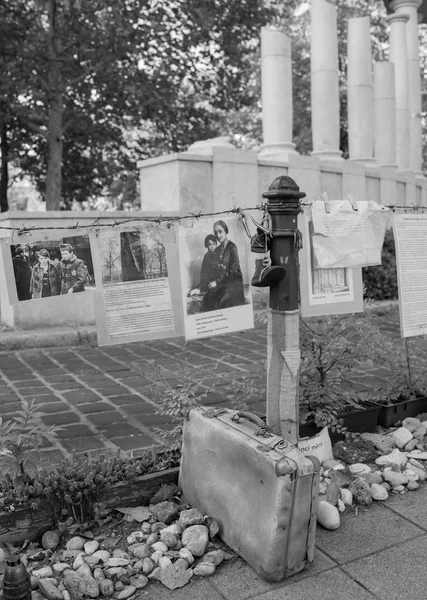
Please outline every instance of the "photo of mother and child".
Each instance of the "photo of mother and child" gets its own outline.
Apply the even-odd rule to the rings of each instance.
[[[227,224],[221,220],[217,220],[213,226],[213,233],[206,236],[204,240],[204,245],[207,250],[203,258],[200,274],[199,285],[189,291],[188,296],[200,298],[200,312],[204,312],[228,308],[246,304],[242,272],[240,266],[238,249],[235,243],[228,239],[229,230]]]

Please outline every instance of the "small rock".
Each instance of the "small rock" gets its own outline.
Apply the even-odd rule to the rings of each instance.
[[[344,465],[338,461],[334,459],[327,459],[322,462],[322,466],[325,471],[329,470],[330,469],[345,469]]]
[[[353,503],[353,495],[348,488],[341,488],[341,499],[346,506],[351,506]]]
[[[157,542],[151,545],[152,550],[156,551],[160,551],[163,553],[168,551],[168,547],[164,542],[160,541]]]
[[[123,567],[127,566],[130,562],[130,560],[125,558],[116,558],[112,557],[106,560],[104,566],[108,568],[111,567]]]
[[[200,562],[193,570],[193,574],[197,576],[201,576],[204,577],[213,575],[216,569],[216,568],[214,564],[210,562]]]
[[[99,582],[99,584],[100,594],[105,597],[109,597],[113,595],[115,589],[113,583],[110,579],[105,579]]]
[[[378,457],[375,461],[376,465],[383,467],[391,466],[396,465],[399,469],[405,466],[408,460],[407,456],[398,449],[396,448],[391,452],[383,456]]]
[[[133,532],[128,536],[126,541],[128,545],[132,545],[139,542],[145,542],[147,538],[146,534],[139,530]]]
[[[344,503],[341,499],[338,499],[337,503],[337,507],[340,513],[344,513],[346,509],[346,507]]]
[[[32,575],[37,578],[40,579],[53,576],[53,572],[51,567],[49,566],[45,566],[32,572]]]
[[[370,488],[372,499],[378,501],[383,501],[387,499],[388,497],[388,493],[386,489],[381,485],[374,483],[373,483]]]
[[[127,586],[121,591],[117,594],[117,600],[124,600],[128,598],[133,595],[136,591],[136,587],[131,585]]]
[[[92,572],[89,566],[85,563],[83,563],[76,571],[78,574],[84,577],[92,577]]]
[[[417,481],[419,480],[419,475],[416,471],[409,468],[410,469],[406,469],[403,474],[407,477],[408,477],[408,480]]]
[[[360,437],[365,440],[371,442],[375,448],[383,454],[387,454],[395,447],[395,443],[393,439],[392,439],[387,435],[380,434],[374,433],[362,433]]]
[[[129,553],[121,549],[115,549],[112,554],[112,558],[120,558],[130,560],[130,556]]]
[[[146,540],[146,543],[149,547],[160,540],[159,534],[157,533],[153,533],[149,534]]]
[[[194,525],[185,529],[182,535],[181,540],[185,548],[186,546],[193,556],[197,557],[201,556],[205,553],[209,540],[209,531],[207,527],[203,525]]]
[[[107,560],[110,556],[111,556],[109,552],[105,550],[98,550],[91,556],[98,558],[103,561]]]
[[[411,480],[410,480],[407,485],[407,489],[411,491],[413,491],[417,490],[420,486],[418,482]]]
[[[413,439],[413,434],[409,430],[404,427],[400,427],[394,431],[389,434],[394,441],[398,448],[402,449],[409,441]]]
[[[63,584],[74,600],[81,600],[86,597],[93,598],[97,598],[99,594],[99,586],[96,580],[92,577],[84,577],[71,570],[65,570],[64,575]]]
[[[211,551],[205,554],[202,558],[201,562],[212,562],[215,566],[216,568],[224,559],[224,552],[220,549],[212,551]]]
[[[399,493],[404,493],[405,491],[405,486],[403,485],[398,485],[392,488],[393,493],[394,492]]]
[[[384,471],[384,479],[394,488],[400,485],[404,485],[408,483],[408,477],[399,472],[392,471],[391,469],[387,468]]]
[[[45,579],[41,579],[38,584],[41,592],[48,600],[63,600],[63,596],[62,592],[60,592],[56,586],[49,582]]]
[[[371,472],[371,468],[367,465],[363,463],[357,463],[353,464],[350,464],[348,468],[350,473],[353,475],[360,475],[365,473],[369,473]]]
[[[335,506],[337,505],[338,500],[340,496],[340,488],[338,484],[334,482],[333,482],[327,487],[326,492],[326,500],[331,504]]]
[[[196,508],[192,508],[190,509],[181,511],[178,522],[184,529],[190,526],[195,525],[204,524],[204,519],[203,514]]]
[[[166,544],[168,548],[173,548],[177,545],[178,539],[177,535],[168,531],[165,529],[160,532],[160,540]]]
[[[145,558],[150,556],[152,552],[151,547],[146,544],[134,544],[128,547],[128,549],[136,558],[141,559]]]
[[[404,448],[405,452],[410,452],[416,448],[419,440],[415,438],[414,438],[408,442],[405,446]]]
[[[427,427],[424,425],[426,424],[422,424],[417,430],[413,432],[413,436],[418,440],[421,440],[426,436],[427,432]]]
[[[362,505],[366,506],[372,503],[372,499],[369,485],[363,477],[359,477],[350,484],[349,489],[353,495],[353,499],[356,504]]]
[[[121,581],[120,580],[115,582],[113,588],[114,586],[114,591],[121,591],[123,588],[124,590],[125,584]]]
[[[427,452],[418,450],[415,450],[408,454],[408,458],[413,458],[417,460],[427,460]]]
[[[69,569],[70,567],[71,566],[67,563],[63,562],[58,562],[60,563],[54,563],[52,564],[52,568],[54,572],[59,574],[63,572],[65,569]]]
[[[79,552],[75,559],[73,563],[73,569],[76,570],[84,564],[85,564],[85,562],[84,558],[85,554],[83,552]]]
[[[318,504],[317,515],[317,521],[320,525],[326,529],[331,530],[337,529],[340,525],[340,515],[338,509],[334,506],[323,500],[320,500]]]
[[[163,552],[159,550],[152,553],[154,554],[151,555],[151,559],[157,566],[159,563],[159,561],[162,556],[163,556]]]
[[[79,536],[75,536],[70,539],[66,544],[66,549],[71,551],[74,550],[83,550],[85,542],[83,538]]]
[[[372,485],[373,483],[377,484],[381,484],[383,481],[383,476],[381,472],[382,471],[375,471],[373,472],[360,475],[366,480],[369,485]]]
[[[93,576],[95,580],[99,583],[105,579],[105,576],[103,570],[100,568],[95,568],[93,572]]]
[[[402,422],[402,427],[404,427],[410,431],[412,433],[416,431],[421,425],[421,421],[419,419],[411,417],[406,417]]]
[[[173,502],[165,501],[159,503],[155,505],[150,505],[150,509],[154,516],[161,522],[168,524],[178,515],[179,509],[178,505]]]
[[[211,540],[219,533],[219,526],[217,522],[212,518],[208,516],[204,516],[204,522],[205,524],[208,528],[209,532],[209,536]]]
[[[167,567],[172,564],[172,563],[171,559],[167,556],[161,556],[158,563],[159,567],[163,569]]]
[[[141,525],[141,531],[145,534],[150,534],[151,532],[152,525],[148,521],[144,521]]]
[[[123,567],[113,567],[105,569],[104,570],[104,574],[105,574],[107,578],[111,578],[112,579],[114,578],[119,579],[127,574],[127,570]]]
[[[100,564],[102,562],[100,558],[93,555],[88,555],[90,556],[85,556],[84,561],[92,568],[93,568]]]
[[[159,569],[158,578],[168,589],[173,590],[186,585],[193,575],[193,571],[190,569],[185,569],[181,562],[178,564],[173,564],[169,566],[164,569]],[[151,575],[155,574],[153,572]]]
[[[95,540],[91,540],[91,541],[85,543],[84,546],[84,550],[87,555],[92,555],[99,547],[99,542]]]
[[[157,522],[152,524],[152,530],[151,528],[152,533],[158,533],[163,529],[167,527],[167,525],[163,522]]]
[[[155,566],[154,562],[149,558],[144,558],[142,562],[142,570],[143,574],[147,575],[151,573],[154,570]]]
[[[414,472],[418,475],[418,479],[421,483],[422,482],[426,481],[427,475],[426,471],[424,469],[420,469],[416,466],[412,464],[410,470]]]
[[[187,561],[188,564],[191,565],[194,563],[194,558],[188,548],[184,547],[183,548],[179,550],[179,556]]]
[[[145,588],[148,583],[148,578],[145,576],[141,574],[131,577],[131,585],[132,585],[138,590]]]
[[[147,576],[149,580],[161,581],[160,580],[160,574],[166,570],[161,571],[163,570],[159,567],[157,567]]]

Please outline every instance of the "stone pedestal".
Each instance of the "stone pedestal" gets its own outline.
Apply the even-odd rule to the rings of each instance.
[[[398,168],[402,170],[410,170],[410,135],[409,112],[409,95],[408,82],[407,59],[406,30],[406,26],[409,16],[405,14],[393,14],[386,18],[390,25],[390,61],[394,64],[395,72],[396,123],[396,157]]]
[[[287,161],[290,154],[296,153],[295,146],[292,142],[293,132],[292,66],[291,49],[291,38],[274,28],[263,27],[261,31],[261,55],[262,103],[263,143],[259,155],[261,157],[273,157],[279,160]]]
[[[323,160],[338,160],[342,159],[339,148],[340,130],[339,117],[340,113],[339,94],[337,21],[337,9],[325,0],[312,0],[311,11],[311,100],[312,118],[313,154]]]
[[[380,166],[396,168],[396,112],[395,89],[394,64],[389,62],[376,62],[374,68],[374,152],[376,163]]]
[[[374,130],[373,103],[372,62],[370,34],[370,22],[369,17],[349,19],[348,24],[348,122],[349,156],[350,160],[365,163],[373,163]]]

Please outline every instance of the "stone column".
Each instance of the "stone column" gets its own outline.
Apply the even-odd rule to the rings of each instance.
[[[372,70],[372,59],[370,35],[370,17],[350,18],[348,24],[348,121],[349,155],[350,160],[366,163],[373,163],[373,145],[374,141],[373,130],[373,93]]]
[[[406,25],[409,18],[406,14],[392,14],[387,17],[390,27],[390,61],[394,64],[395,74],[396,121],[396,157],[398,168],[402,170],[410,170],[410,136],[409,113],[409,98],[407,64]]]
[[[295,153],[295,146],[292,142],[293,132],[292,64],[291,55],[291,39],[283,33],[273,28],[263,27],[261,31],[261,63],[262,103],[263,143],[259,155],[263,157],[272,156],[278,159],[287,161],[290,153]]]
[[[392,0],[390,5],[396,15],[405,14],[409,16],[406,28],[407,70],[409,97],[409,102],[408,106],[409,110],[410,146],[410,170],[418,174],[422,175],[422,143],[421,106],[421,81],[419,52],[418,21],[418,8],[422,5],[422,0]]]
[[[312,0],[311,7],[311,102],[312,118],[313,154],[324,160],[338,160],[342,159],[339,148],[340,132],[340,123],[339,118],[340,114],[339,91],[338,62],[337,17],[337,8],[323,0]]]
[[[376,163],[380,166],[392,167],[397,168],[396,157],[396,112],[395,89],[394,64],[390,62],[375,62],[374,69],[374,154]]]

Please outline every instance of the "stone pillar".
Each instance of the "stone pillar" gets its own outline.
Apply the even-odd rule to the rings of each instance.
[[[409,113],[409,98],[407,64],[406,25],[409,18],[406,14],[392,14],[387,17],[390,27],[390,61],[394,64],[395,74],[396,121],[396,157],[398,168],[402,170],[410,170],[410,136]]]
[[[261,32],[261,68],[262,90],[262,103],[263,143],[259,155],[260,157],[273,156],[278,159],[287,161],[290,153],[295,154],[295,146],[292,142],[293,132],[292,64],[291,55],[291,39],[283,33],[270,27],[262,27]]]
[[[418,8],[422,5],[422,0],[393,0],[390,5],[396,15],[406,14],[409,18],[406,25],[407,70],[409,97],[408,103],[409,113],[410,143],[410,170],[418,174],[422,175],[422,143],[421,106],[421,77],[420,70],[418,26]]]
[[[338,160],[342,159],[339,148],[340,132],[340,114],[339,91],[338,59],[337,20],[337,9],[325,0],[312,0],[311,7],[311,102],[312,118],[313,154],[323,160]]]
[[[372,59],[370,35],[370,17],[350,18],[348,24],[348,121],[349,155],[350,160],[366,163],[373,163],[374,134],[372,64]]]
[[[380,166],[391,167],[397,168],[396,157],[396,112],[395,89],[394,64],[390,62],[375,62],[374,69],[374,154],[376,163]]]

